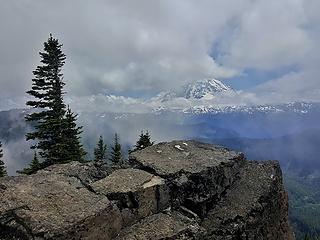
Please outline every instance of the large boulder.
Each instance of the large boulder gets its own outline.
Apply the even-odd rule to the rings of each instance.
[[[72,163],[54,166],[29,176],[5,177],[0,181],[0,225],[1,229],[0,234],[0,239],[92,239],[110,239],[119,232],[122,226],[122,221],[119,209],[105,196],[96,194],[82,182],[89,181],[90,166]],[[87,175],[86,173],[79,170],[89,170]],[[70,170],[74,168],[74,173]]]
[[[202,226],[206,229],[208,233],[206,239],[219,240],[229,239],[250,240],[258,239],[273,240],[289,240],[294,239],[288,221],[288,202],[287,195],[283,188],[281,171],[278,162],[272,161],[259,162],[251,161],[246,163],[240,172],[240,179],[229,189],[221,200],[210,210],[206,219],[202,222]]]
[[[165,180],[160,177],[138,169],[132,169],[122,169],[115,171],[110,175],[103,179],[95,182],[91,185],[92,189],[97,193],[107,196],[110,200],[114,201],[121,211],[124,223],[126,225],[130,224],[135,221],[161,211],[168,207],[169,203],[169,193]]]
[[[131,164],[135,167],[143,169],[166,179],[170,188],[172,205],[176,207],[184,206],[196,213],[201,217],[205,217],[208,211],[219,198],[222,193],[237,179],[241,167],[245,162],[243,154],[232,151],[225,148],[193,141],[173,141],[166,143],[161,143],[131,154],[129,159]]]

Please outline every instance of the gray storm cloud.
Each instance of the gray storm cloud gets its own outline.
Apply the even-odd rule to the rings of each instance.
[[[320,9],[318,0],[275,0],[267,1],[257,0],[197,1],[193,0],[179,1],[171,0],[105,1],[99,0],[81,1],[16,0],[18,1],[2,1],[0,11],[0,31],[1,35],[0,54],[0,93],[2,98],[24,98],[26,90],[30,88],[32,71],[39,62],[38,51],[42,50],[42,45],[51,31],[64,44],[63,48],[68,57],[64,72],[68,94],[81,97],[99,93],[127,94],[133,92],[156,92],[178,88],[188,82],[207,77],[226,79],[236,76],[246,69],[270,70],[285,66],[299,66],[299,72],[292,79],[292,73],[261,86],[252,93],[247,93],[243,98],[249,95],[268,91],[271,87],[280,96],[287,94],[284,98],[299,100],[310,91],[316,92],[320,89],[316,60],[319,60],[320,52],[317,47],[320,37],[319,25],[320,19],[315,9]],[[304,85],[309,88],[302,90],[298,87]]]

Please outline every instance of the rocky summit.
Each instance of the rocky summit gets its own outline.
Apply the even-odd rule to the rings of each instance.
[[[71,163],[51,166],[33,175],[27,176],[5,177],[0,179],[0,239],[111,239],[124,240],[215,239],[266,239],[275,240],[294,239],[288,220],[288,200],[282,184],[282,176],[279,164],[275,161],[247,161],[242,153],[231,151],[225,148],[193,141],[174,141],[162,143],[131,153],[128,165],[120,167],[98,167],[92,164]]]

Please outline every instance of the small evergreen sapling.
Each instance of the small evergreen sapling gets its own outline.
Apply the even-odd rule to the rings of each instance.
[[[75,161],[84,162],[84,157],[86,153],[81,143],[81,138],[80,136],[82,132],[82,126],[77,126],[76,121],[77,121],[77,117],[78,115],[72,112],[69,106],[68,106],[64,119],[64,124],[63,135],[64,139],[63,140],[65,146],[64,150],[63,159],[63,163]]]
[[[23,169],[24,170],[17,171],[17,173],[22,174],[30,175],[35,173],[42,168],[38,158],[37,152],[35,150],[33,159],[29,165],[30,166]]]
[[[2,159],[3,157],[2,143],[0,141],[0,177],[3,177],[7,175],[6,168],[4,163]]]
[[[33,160],[31,161],[30,168],[32,172],[35,172],[39,170],[40,168],[41,170],[41,165],[38,158],[37,152],[35,150]]]
[[[153,145],[155,143],[151,141],[151,137],[148,131],[147,130],[145,135],[143,131],[141,131],[141,133],[137,142],[133,151],[140,150],[144,149],[145,148]]]
[[[114,139],[114,144],[112,148],[111,149],[111,157],[110,159],[114,165],[121,165],[122,163],[121,144],[120,146],[118,134],[116,132]]]
[[[104,142],[103,137],[100,135],[99,139],[97,143],[97,145],[94,150],[94,162],[95,164],[100,166],[105,162],[106,158],[106,154],[107,146]]]

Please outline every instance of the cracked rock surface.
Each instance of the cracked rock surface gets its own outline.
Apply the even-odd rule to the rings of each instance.
[[[81,177],[77,176],[77,172],[82,174],[80,169],[89,171],[90,167],[76,163],[70,164],[75,168],[75,172],[70,177],[69,170],[72,168],[67,164],[54,167],[41,171],[36,174],[28,176],[6,177],[0,180],[0,218],[1,228],[0,232],[6,232],[6,236],[0,236],[7,239],[31,239],[35,238],[40,239],[96,239],[97,236],[103,236],[110,239],[114,235],[120,230],[117,225],[122,221],[119,209],[106,197],[96,194],[86,187],[82,182]],[[62,171],[64,166],[66,167],[66,172]],[[14,236],[17,231],[19,236]]]
[[[234,164],[236,159],[243,160],[243,154],[228,150],[224,148],[209,144],[201,143],[193,141],[173,141],[171,142],[166,142],[155,145],[139,151],[133,152],[130,157],[131,162],[141,166],[141,168],[149,169],[151,171],[160,176],[166,177],[170,177],[180,173],[180,172],[192,174],[200,173],[210,168],[218,167],[225,164]]]
[[[137,223],[122,231],[120,235],[115,240],[155,240],[165,239],[169,240],[173,239],[177,240],[190,239],[198,240],[203,239],[205,234],[205,230],[199,226],[197,222],[190,219],[177,212],[169,213],[163,213],[155,214],[142,220],[141,222]]]
[[[281,172],[278,162],[272,161],[259,162],[246,160],[242,154],[217,146],[191,141],[173,141],[166,143],[161,143],[131,154],[128,165],[122,169],[116,168],[98,167],[91,164],[72,163],[51,166],[33,175],[27,176],[5,177],[0,179],[0,239],[87,239],[148,240],[172,239],[182,240],[219,239],[273,240],[294,239],[288,221],[288,204],[287,195],[283,188]]]
[[[128,168],[129,169],[122,169],[114,171],[112,174],[103,179],[96,182],[91,185],[95,192],[106,196],[115,203],[121,211],[123,221],[125,225],[131,224],[137,220],[159,212],[169,206],[169,189],[162,178],[141,170]]]
[[[171,191],[171,200],[173,207],[185,206],[203,218],[208,211],[221,195],[238,177],[240,168],[245,162],[243,154],[239,153],[220,147],[208,144],[201,143],[193,141],[173,141],[168,143],[161,143],[133,153],[130,157],[130,161],[135,167],[149,171],[166,179]]]
[[[287,218],[288,204],[287,196],[283,188],[281,176],[281,171],[278,162],[272,161],[266,161],[262,163],[256,162],[247,162],[240,172],[241,176],[239,180],[227,191],[225,195],[208,214],[206,218],[202,221],[202,226],[208,230],[207,239],[271,239],[284,239],[289,240],[293,238]]]

